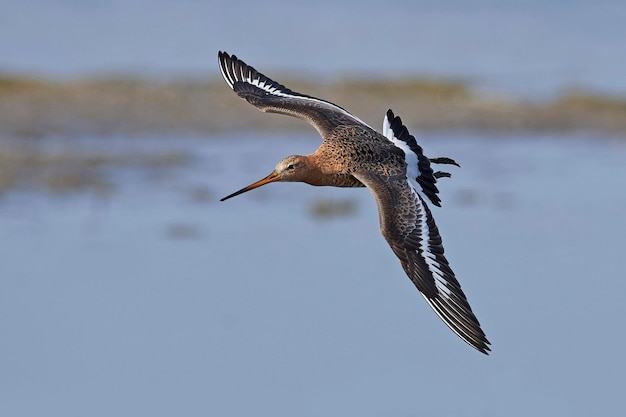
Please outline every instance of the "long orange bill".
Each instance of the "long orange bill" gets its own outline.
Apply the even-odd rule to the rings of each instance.
[[[252,184],[221,199],[220,201],[224,201],[231,198],[246,192],[264,185],[269,183],[279,181],[280,179],[279,175],[275,171],[266,177]]]

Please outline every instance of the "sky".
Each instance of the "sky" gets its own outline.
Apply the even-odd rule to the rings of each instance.
[[[275,0],[270,2],[238,1],[163,0],[39,1],[30,0],[17,2],[1,0],[0,8],[0,71],[58,77],[70,77],[109,74],[127,74],[162,77],[217,77],[216,55],[218,50],[226,50],[267,71],[317,77],[363,75],[389,76],[404,75],[462,79],[482,87],[529,96],[553,94],[567,88],[583,87],[618,94],[626,94],[625,29],[626,7],[621,1],[577,2],[555,1],[498,2],[486,0],[474,2],[398,1],[385,2],[325,1],[312,2]]]

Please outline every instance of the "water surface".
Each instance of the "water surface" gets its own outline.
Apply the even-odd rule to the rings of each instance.
[[[31,192],[12,192],[0,199],[0,396],[0,414],[13,416],[208,415],[238,416],[401,415],[615,415],[621,408],[622,377],[626,370],[622,352],[626,266],[621,262],[625,229],[626,145],[609,137],[556,137],[525,134],[505,138],[460,134],[429,134],[420,139],[430,156],[451,156],[461,163],[450,179],[441,179],[443,208],[434,210],[449,259],[494,348],[489,358],[468,347],[435,316],[405,275],[378,231],[376,207],[367,189],[315,188],[300,184],[274,184],[220,204],[217,199],[269,173],[276,161],[288,154],[310,152],[320,143],[315,132],[286,136],[262,136],[243,133],[207,138],[147,138],[130,141],[110,139],[110,145],[182,150],[194,156],[189,164],[159,173],[130,168],[109,172],[116,191],[105,196],[87,192],[62,197]],[[322,218],[311,214],[311,206],[318,201],[352,201],[355,212]],[[77,146],[95,146],[88,139]]]

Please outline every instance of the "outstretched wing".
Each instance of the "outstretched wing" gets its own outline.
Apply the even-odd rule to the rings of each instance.
[[[430,159],[425,156],[422,148],[417,142],[414,136],[409,133],[408,129],[404,126],[400,117],[394,115],[393,111],[389,109],[386,114],[383,123],[383,134],[396,146],[404,151],[407,165],[407,175],[416,180],[425,196],[436,206],[441,206],[441,201],[438,195],[439,191],[436,185],[437,178],[442,177],[450,177],[449,173],[438,171],[434,173],[430,163],[438,163],[459,165],[455,161],[449,158],[436,158]]]
[[[442,240],[432,214],[417,190],[419,186],[413,178],[400,174],[388,176],[369,171],[365,172],[354,172],[354,176],[370,189],[376,200],[379,212],[381,232],[400,261],[406,273],[439,317],[462,339],[481,352],[487,354],[490,349],[488,340],[472,310],[444,254]]]
[[[235,56],[219,51],[218,58],[221,71],[227,84],[240,96],[264,112],[271,112],[289,115],[305,120],[316,128],[323,138],[338,125],[368,125],[344,109],[332,103],[320,99],[295,92],[260,73]]]

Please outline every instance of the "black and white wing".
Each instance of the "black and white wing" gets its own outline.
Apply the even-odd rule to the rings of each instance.
[[[409,133],[408,129],[404,126],[400,117],[394,115],[393,111],[389,109],[386,114],[383,123],[383,134],[388,139],[397,147],[403,150],[407,166],[407,175],[415,179],[420,186],[421,190],[428,199],[436,206],[441,206],[441,201],[438,195],[439,191],[436,185],[437,178],[446,177],[450,177],[450,173],[439,171],[433,171],[431,163],[455,165],[460,166],[453,159],[444,157],[430,159],[424,155],[422,147],[417,142],[414,136]]]
[[[403,268],[409,277],[439,317],[462,339],[481,352],[488,354],[489,342],[472,310],[460,285],[445,256],[441,237],[430,210],[418,192],[416,182],[399,175],[391,176],[370,172],[358,172],[353,175],[370,189],[377,203],[379,212],[381,232],[400,261]]]
[[[385,172],[365,171],[352,173],[356,178],[370,189],[378,205],[381,232],[400,261],[406,273],[439,317],[461,338],[476,349],[486,354],[490,350],[489,343],[462,290],[460,285],[445,256],[441,237],[431,212],[422,195],[428,198],[433,204],[440,206],[439,190],[436,186],[437,178],[450,175],[445,173],[433,172],[430,163],[450,164],[459,165],[451,158],[435,158],[431,160],[424,155],[422,149],[399,118],[389,109],[383,123],[383,135],[404,153],[406,169],[402,172],[395,171],[390,174]]]
[[[364,122],[344,109],[330,102],[295,92],[265,76],[235,56],[219,51],[218,58],[221,71],[227,84],[240,96],[264,112],[270,112],[284,114],[296,117],[306,121],[315,127],[323,138],[338,125],[361,125],[368,126]]]

